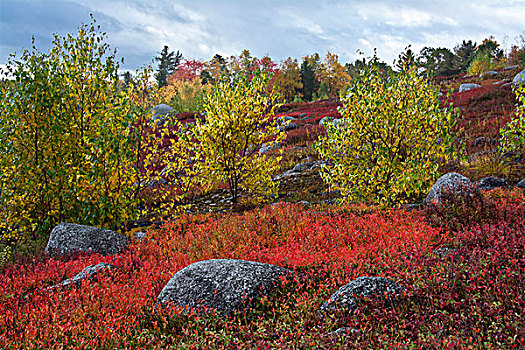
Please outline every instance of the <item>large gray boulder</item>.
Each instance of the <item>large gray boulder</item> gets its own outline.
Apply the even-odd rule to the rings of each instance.
[[[168,117],[174,115],[175,113],[174,109],[169,106],[165,104],[161,104],[156,106],[151,109],[152,117],[152,121],[156,123],[157,125],[161,125],[165,122]]]
[[[476,88],[480,88],[482,86],[478,84],[468,83],[466,84],[461,84],[459,88],[459,91],[460,93],[463,92]]]
[[[90,252],[97,253],[104,255],[116,254],[120,253],[129,242],[129,238],[113,231],[99,228],[69,223],[59,223],[51,232],[49,240],[45,249],[45,253],[59,255],[74,251]]]
[[[442,192],[447,189],[461,191],[462,187],[469,186],[473,183],[469,179],[462,175],[454,172],[450,172],[440,177],[432,187],[429,193],[425,199],[423,203],[428,204],[440,201]]]
[[[290,270],[268,264],[241,260],[227,259],[213,259],[194,263],[175,273],[156,299],[162,305],[172,304],[184,308],[212,308],[225,315],[230,315],[237,310],[253,307],[256,299],[271,292],[279,283],[279,277],[291,274]]]
[[[523,84],[525,83],[525,69],[524,69],[515,76],[512,82],[512,84],[516,85]]]
[[[352,312],[358,305],[359,299],[363,297],[375,297],[385,302],[384,305],[386,307],[390,306],[391,302],[404,291],[404,288],[394,282],[382,277],[359,277],[342,287],[333,294],[331,296],[329,300],[323,303],[317,311],[317,314],[320,315],[327,312],[339,310],[343,310]]]

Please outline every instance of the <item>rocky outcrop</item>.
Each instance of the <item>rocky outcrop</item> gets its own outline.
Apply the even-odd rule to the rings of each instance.
[[[113,231],[99,228],[69,223],[59,223],[51,232],[49,240],[45,249],[45,252],[52,255],[60,255],[76,251],[98,253],[103,255],[107,255],[120,253],[129,242],[129,238]]]
[[[194,263],[175,273],[168,283],[162,290],[157,299],[160,304],[165,305],[171,304],[185,309],[190,308],[212,308],[224,315],[230,315],[236,311],[252,307],[259,297],[270,293],[279,285],[280,277],[290,275],[292,271],[276,266],[257,262],[229,259],[213,259]]]

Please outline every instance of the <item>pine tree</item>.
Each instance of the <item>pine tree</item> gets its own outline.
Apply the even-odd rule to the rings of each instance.
[[[398,69],[400,71],[407,70],[415,66],[416,62],[416,58],[413,52],[410,48],[411,47],[410,45],[406,47],[404,52],[400,53],[394,67]]]
[[[417,63],[418,67],[423,68],[425,74],[432,77],[437,76],[449,76],[455,74],[456,72],[454,68],[454,55],[449,49],[445,48],[439,48],[425,47],[421,50],[417,59]]]
[[[467,69],[474,58],[476,53],[477,44],[471,40],[467,41],[463,40],[462,44],[457,45],[454,49],[455,56],[454,57],[453,70],[457,73],[464,73]]]
[[[129,87],[130,84],[134,83],[134,81],[132,73],[129,71],[125,71],[125,72],[121,74],[121,75],[123,79],[123,83],[125,87]]]
[[[168,53],[168,47],[169,46],[165,45],[159,56],[155,57],[155,60],[159,62],[156,75],[155,76],[159,88],[167,85],[167,77],[172,74],[180,63],[183,57],[179,51],[176,53],[172,51]]]
[[[305,101],[311,101],[313,94],[316,90],[316,86],[315,73],[312,67],[306,58],[304,58],[302,63],[300,72],[301,74],[302,90],[302,94]]]

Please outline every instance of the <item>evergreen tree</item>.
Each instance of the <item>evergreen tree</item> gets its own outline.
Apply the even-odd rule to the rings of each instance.
[[[302,94],[305,101],[311,101],[313,94],[316,90],[316,85],[315,72],[310,64],[306,58],[304,58],[300,70],[302,86]]]
[[[123,79],[123,83],[125,87],[127,87],[131,84],[134,83],[133,76],[130,71],[125,71],[125,72],[121,74],[121,75]]]
[[[477,52],[488,52],[492,60],[499,60],[503,58],[504,52],[499,48],[500,44],[497,42],[493,36],[490,36],[490,37],[483,40],[482,44],[478,47]]]
[[[349,63],[345,64],[345,68],[347,72],[353,79],[358,78],[365,69],[373,67],[377,67],[379,71],[382,76],[390,75],[393,71],[391,67],[384,61],[380,61],[377,55],[377,48],[374,48],[374,53],[372,57],[364,58],[360,59],[356,59],[353,64]],[[358,50],[358,54],[363,55],[363,53]]]
[[[167,85],[167,77],[172,74],[180,63],[182,59],[182,55],[178,50],[176,54],[174,51],[169,52],[167,47],[169,46],[165,45],[159,56],[155,57],[155,60],[159,62],[156,75],[155,76],[159,88]]]
[[[475,56],[476,52],[477,44],[471,40],[467,41],[463,40],[462,44],[457,45],[454,49],[455,56],[454,57],[453,69],[457,75],[457,73],[464,73],[467,69],[473,60]]]
[[[423,69],[422,73],[431,77],[438,76],[448,76],[456,74],[454,67],[454,55],[449,49],[445,48],[439,48],[425,47],[421,50],[417,60],[417,66]]]
[[[410,45],[406,47],[404,52],[400,53],[394,67],[401,71],[407,70],[415,66],[416,62],[416,58],[412,50],[410,49],[411,45]]]

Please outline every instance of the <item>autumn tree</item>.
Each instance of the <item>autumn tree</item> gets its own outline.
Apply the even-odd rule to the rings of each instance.
[[[297,59],[293,59],[290,57],[285,60],[281,62],[278,73],[275,76],[273,83],[276,87],[277,90],[284,99],[284,100],[289,102],[293,101],[296,96],[300,96],[300,92],[303,87],[301,79],[301,71],[298,64]]]
[[[133,162],[133,138],[129,128],[136,116],[145,110],[135,108],[133,101],[133,84],[124,89],[120,86],[118,72],[119,64],[113,52],[105,41],[106,37],[94,23],[80,27],[77,35],[55,36],[52,48],[48,53],[41,53],[35,47],[30,51],[24,50],[19,58],[10,60],[7,65],[16,83],[3,87],[0,99],[2,114],[0,121],[0,181],[2,209],[0,213],[0,224],[7,234],[21,240],[28,238],[36,239],[48,234],[50,228],[62,221],[72,222],[118,229],[123,222],[133,218],[136,213],[138,187],[141,181]]]
[[[321,137],[315,147],[321,158],[327,161],[321,168],[320,175],[333,189],[340,190],[346,200],[359,202],[364,201],[388,203],[400,202],[426,194],[437,177],[441,162],[446,162],[455,156],[453,128],[456,116],[450,109],[442,108],[438,93],[431,83],[418,75],[414,68],[386,77],[382,76],[377,67],[372,67],[363,73],[358,81],[353,84],[342,101],[342,107],[338,107],[342,117],[340,124],[327,123],[327,135]]]
[[[217,81],[223,76],[229,76],[230,72],[228,68],[228,60],[222,56],[217,53],[211,60],[205,63],[205,67],[201,75],[203,83],[212,83]]]
[[[337,55],[327,52],[325,59],[321,66],[320,75],[321,84],[325,84],[327,89],[327,93],[328,97],[337,97],[340,91],[344,89],[350,82],[351,78],[349,74],[346,72],[345,67],[340,64]]]
[[[232,80],[224,78],[214,85],[212,91],[205,99],[205,121],[197,120],[197,126],[193,129],[200,148],[198,154],[202,161],[199,172],[206,186],[216,186],[221,183],[227,182],[234,203],[236,203],[241,189],[262,196],[275,194],[277,188],[272,178],[279,165],[280,157],[271,156],[259,153],[259,148],[264,144],[274,145],[285,138],[285,134],[279,131],[273,117],[278,96],[274,90],[268,91],[269,76],[262,74],[257,74],[250,80],[242,75],[238,75]]]

